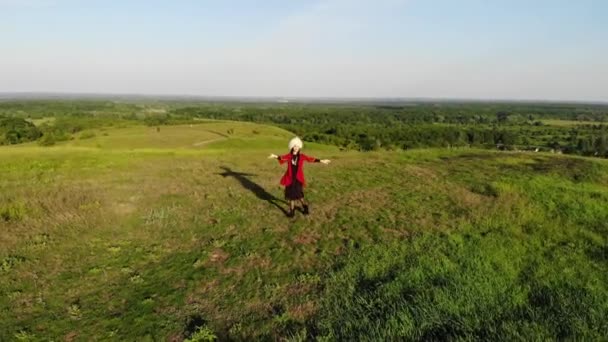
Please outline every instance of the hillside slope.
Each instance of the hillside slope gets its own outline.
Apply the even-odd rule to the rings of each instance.
[[[608,332],[608,225],[608,164],[603,160],[529,153],[496,152],[466,149],[368,153],[344,152],[328,146],[306,143],[305,153],[332,160],[331,165],[309,164],[305,166],[312,215],[286,219],[279,179],[285,169],[266,157],[270,153],[285,153],[290,133],[273,127],[231,122],[207,122],[197,126],[129,127],[101,131],[48,148],[29,145],[0,148],[0,336],[0,340],[23,338],[88,340],[183,339],[201,329],[222,339],[367,339],[430,339],[434,338],[525,339],[570,338],[596,339]]]

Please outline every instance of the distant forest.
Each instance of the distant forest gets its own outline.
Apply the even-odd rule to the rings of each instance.
[[[70,139],[71,135],[85,129],[141,123],[153,126],[191,123],[199,119],[213,119],[247,121],[275,125],[293,132],[308,141],[337,145],[342,148],[366,151],[382,149],[392,150],[431,147],[475,147],[550,151],[608,158],[608,105],[594,104],[568,104],[513,102],[496,103],[488,102],[411,102],[316,104],[294,103],[239,103],[171,101],[147,101],[133,102],[90,100],[0,100],[0,144],[13,144],[36,140],[45,145],[51,145],[55,142]],[[45,118],[55,118],[54,120],[40,123],[35,126],[24,123],[40,121]]]

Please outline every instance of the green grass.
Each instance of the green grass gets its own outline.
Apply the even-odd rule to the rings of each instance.
[[[47,148],[29,145],[0,148],[0,304],[0,340],[31,339],[117,340],[218,339],[424,340],[433,339],[533,340],[542,339],[602,339],[608,329],[608,246],[608,164],[603,160],[530,153],[493,152],[469,149],[437,149],[370,153],[342,152],[333,147],[306,143],[304,153],[333,160],[330,165],[306,164],[311,215],[287,219],[279,208],[286,208],[278,182],[285,168],[266,158],[269,153],[285,153],[289,133],[273,127],[231,122],[207,122],[192,126],[132,127],[98,130],[87,139],[76,139]]]
[[[206,144],[224,141],[232,137],[244,139],[250,139],[254,141],[280,138],[285,139],[289,137],[289,133],[277,128],[245,123],[210,121],[203,121],[199,123],[190,125],[156,126],[149,127],[143,126],[134,126],[115,129],[103,129],[89,130],[80,134],[74,139],[64,143],[63,145],[79,147],[95,147],[105,149],[137,149],[160,148],[164,149],[185,148],[201,148]],[[262,139],[255,138],[262,135]]]
[[[32,119],[28,120],[31,121],[34,125],[39,126],[45,124],[52,124],[55,122],[56,118],[54,117],[44,117],[46,118]]]

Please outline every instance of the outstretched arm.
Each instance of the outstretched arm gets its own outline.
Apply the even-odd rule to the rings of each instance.
[[[331,161],[328,159],[320,159],[305,155],[302,155],[303,159],[308,162],[313,162],[317,163],[320,162],[324,164],[329,164]]]
[[[279,156],[275,154],[270,154],[268,157],[268,159],[277,159],[281,165],[287,161],[287,155],[281,156]]]

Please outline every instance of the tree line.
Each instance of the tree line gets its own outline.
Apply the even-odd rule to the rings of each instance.
[[[466,146],[509,149],[530,149],[553,150],[584,155],[607,156],[607,129],[604,123],[608,117],[608,105],[528,103],[436,102],[347,104],[267,103],[213,103],[154,101],[128,103],[96,100],[46,100],[42,101],[0,101],[0,144],[11,144],[37,140],[44,145],[51,145],[58,141],[70,139],[75,133],[86,129],[134,124],[144,124],[152,126],[193,123],[199,118],[245,121],[276,125],[302,136],[305,140],[365,151],[381,149],[407,149],[425,147],[459,147]],[[570,120],[581,124],[561,127],[543,124],[546,119]],[[55,119],[36,126],[30,123],[32,119],[50,117]]]

